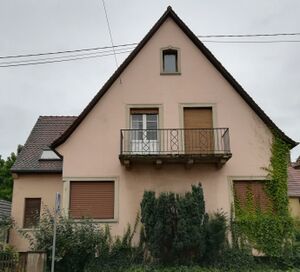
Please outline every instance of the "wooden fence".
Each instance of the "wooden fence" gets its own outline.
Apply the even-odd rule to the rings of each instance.
[[[0,251],[0,272],[44,272],[45,270],[46,258],[46,254],[43,252],[22,252],[15,255],[2,253]]]
[[[0,272],[26,272],[26,258],[24,255],[18,254],[13,254],[15,255],[10,254],[0,253]]]

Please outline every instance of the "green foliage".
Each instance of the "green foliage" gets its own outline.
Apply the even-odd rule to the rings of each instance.
[[[10,201],[12,198],[13,178],[10,170],[16,159],[16,155],[14,153],[10,153],[12,154],[5,160],[0,157],[0,199],[2,199]]]
[[[227,245],[225,239],[227,228],[226,220],[226,216],[222,213],[215,213],[208,221],[206,227],[206,248],[204,258],[205,262],[209,264],[214,264],[217,260],[218,262],[225,249]]]
[[[265,185],[265,190],[267,195],[271,201],[271,207],[267,210],[263,211],[254,206],[254,200],[252,195],[247,192],[247,199],[245,207],[242,208],[236,200],[235,203],[235,211],[236,219],[234,223],[234,231],[233,235],[239,240],[239,243],[244,243],[248,242],[251,246],[262,252],[268,256],[275,257],[281,257],[286,256],[287,252],[291,252],[293,237],[293,221],[290,216],[288,210],[287,179],[287,174],[289,147],[283,140],[278,137],[274,136],[272,147],[272,154],[270,164],[270,168],[268,169],[269,177]]]
[[[252,269],[251,267],[244,267],[243,269],[239,268],[233,268],[229,269],[225,268],[212,268],[196,266],[186,266],[164,267],[142,266],[138,266],[134,267],[131,267],[125,270],[122,271],[125,272],[221,272],[225,271],[238,272],[243,271],[247,272],[251,271],[260,272],[278,272],[287,271],[287,270],[283,270],[273,269],[269,267],[261,266],[263,267],[256,267]],[[290,271],[299,271],[297,270],[288,270]]]
[[[289,147],[282,139],[278,137],[274,137],[272,148],[271,166],[269,170],[269,175],[270,177],[266,184],[266,191],[268,195],[272,201],[276,214],[283,216],[288,216],[288,204],[287,183],[288,175],[287,171],[288,165]]]
[[[205,206],[202,187],[199,183],[199,186],[192,186],[192,190],[182,195],[176,195],[173,193],[162,193],[156,198],[155,193],[146,191],[141,202],[141,220],[145,228],[145,237],[146,245],[152,256],[161,263],[192,263],[199,262],[203,259],[205,255],[213,254],[217,255],[224,244],[226,232],[226,220],[224,214],[219,214],[209,220],[208,216],[205,212]]]
[[[112,237],[108,226],[102,227],[92,221],[87,219],[77,222],[60,214],[57,218],[57,227],[55,271],[60,272],[69,272],[97,271],[95,267],[118,267],[120,268],[126,265],[130,265],[138,259],[137,254],[143,252],[137,248],[132,247],[132,241],[136,228],[137,224],[132,231],[129,226],[123,237]],[[41,250],[47,252],[48,268],[50,267],[51,261],[54,216],[49,210],[44,210],[41,219],[39,228],[29,232],[22,232],[23,236],[28,239],[32,250]],[[95,270],[90,269],[95,268]]]
[[[243,271],[246,269],[252,269],[256,268],[256,265],[255,260],[252,254],[248,251],[247,250],[234,247],[226,247],[226,248],[218,258],[215,265],[218,268],[222,269],[222,271]]]

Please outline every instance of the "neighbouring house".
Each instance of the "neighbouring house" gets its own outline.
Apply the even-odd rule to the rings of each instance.
[[[191,189],[192,184],[202,183],[207,211],[214,212],[221,209],[229,214],[233,201],[233,189],[238,197],[242,197],[246,188],[252,188],[258,205],[262,205],[266,196],[262,187],[268,175],[264,169],[270,165],[271,149],[274,132],[292,148],[298,144],[281,131],[169,6],[167,10],[81,113],[78,117],[56,116],[40,116],[13,167],[14,183],[12,214],[19,229],[30,229],[38,224],[38,217],[44,206],[54,208],[55,191],[62,193],[62,207],[67,215],[79,220],[85,216],[110,225],[113,234],[122,234],[128,223],[133,225],[140,207],[140,202],[145,190],[168,191],[183,193]],[[28,243],[14,230],[9,241],[19,250],[28,250]]]
[[[9,233],[9,229],[6,229],[6,227],[1,225],[3,224],[1,223],[7,222],[7,220],[9,220],[11,216],[11,202],[1,199],[0,200],[0,243],[7,243],[8,241]]]
[[[296,162],[292,163],[291,164],[288,169],[288,188],[289,204],[290,212],[293,217],[298,218],[300,219],[300,157],[299,157]]]

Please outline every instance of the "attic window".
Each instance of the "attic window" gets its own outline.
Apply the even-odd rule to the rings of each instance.
[[[161,63],[162,61],[161,73],[164,74],[178,74],[179,72],[179,53],[177,49],[172,49],[168,48],[170,49],[163,49],[162,52],[161,56],[162,58]]]
[[[43,150],[42,154],[40,159],[43,160],[60,160],[59,156],[53,151],[51,150]]]

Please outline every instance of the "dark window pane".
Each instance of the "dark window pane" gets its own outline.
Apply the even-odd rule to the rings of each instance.
[[[178,71],[177,66],[177,51],[173,50],[165,50],[163,53],[163,71],[166,73],[174,73]]]

